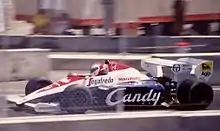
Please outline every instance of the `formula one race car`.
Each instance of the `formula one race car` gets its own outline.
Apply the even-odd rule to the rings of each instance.
[[[9,103],[15,103],[16,107],[20,109],[26,109],[25,107],[39,113],[65,112],[66,113],[84,113],[89,110],[95,110],[118,109],[118,107],[122,107],[126,110],[135,110],[153,108],[168,108],[186,110],[198,110],[205,109],[213,102],[213,91],[211,86],[207,84],[213,72],[213,62],[205,60],[190,58],[182,58],[175,61],[157,58],[146,58],[146,59],[141,60],[140,66],[147,72],[143,73],[136,69],[125,64],[114,61],[105,61],[109,68],[109,72],[104,75],[93,76],[90,74],[86,75],[72,74],[56,82],[53,82],[44,78],[32,78],[27,84],[25,88],[25,96],[8,96],[7,99]],[[165,76],[172,73],[172,76]],[[168,74],[165,73],[167,70]]]

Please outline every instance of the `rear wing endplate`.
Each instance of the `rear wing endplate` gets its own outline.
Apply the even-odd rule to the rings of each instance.
[[[182,58],[175,60],[170,60],[158,58],[146,58],[141,60],[141,67],[153,76],[155,77],[159,77],[163,76],[163,68],[161,67],[168,67],[174,74],[174,79],[177,81],[183,80],[185,78],[192,75],[196,76],[197,79],[201,81],[208,82],[211,77],[213,73],[213,61],[200,59],[192,58]]]

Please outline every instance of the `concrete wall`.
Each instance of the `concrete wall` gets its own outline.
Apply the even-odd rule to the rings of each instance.
[[[5,74],[0,76],[0,82],[16,81],[21,80],[27,80],[31,78],[36,77],[47,76],[51,68],[50,67],[50,61],[47,57],[47,54],[48,56],[50,50],[32,49],[16,49],[14,50],[0,50],[0,57],[1,61],[0,68],[0,74]],[[44,65],[42,68],[42,64],[40,63],[44,63]]]

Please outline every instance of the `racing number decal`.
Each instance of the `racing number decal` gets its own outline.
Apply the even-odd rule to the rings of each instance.
[[[180,72],[181,68],[180,64],[174,64],[172,68],[172,70],[175,74],[176,73]]]
[[[202,76],[203,76],[207,77],[211,75],[212,70],[213,66],[213,63],[211,62],[205,62],[207,63],[202,63],[200,67],[201,73],[202,71]]]

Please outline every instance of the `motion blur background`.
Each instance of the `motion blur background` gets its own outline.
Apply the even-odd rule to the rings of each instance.
[[[175,35],[220,35],[220,7],[219,9],[220,1],[218,0],[142,0],[1,0],[1,22],[6,22],[0,31],[7,31],[20,25],[8,25],[8,15],[14,20],[24,21],[30,23],[33,27],[29,30],[28,34],[71,35],[129,35],[136,36],[141,35],[145,36],[158,35],[166,36]],[[4,11],[9,10],[11,11]]]
[[[176,52],[176,46],[182,45],[186,46],[193,45],[188,52],[214,52],[219,51],[218,40],[217,38],[220,34],[220,0],[131,0],[1,0],[0,5],[0,31],[2,35],[0,37],[0,48],[4,49],[25,48],[48,48],[54,51],[59,51],[104,52],[122,52],[147,53]],[[10,37],[4,36],[6,34],[10,34]],[[206,46],[210,48],[201,48]]]
[[[52,127],[54,131],[91,130],[101,131],[124,130],[128,131],[148,129],[151,130],[192,131],[198,130],[201,131],[209,129],[213,131],[219,131],[219,126],[220,92],[219,88],[220,83],[219,78],[220,68],[220,0],[0,0],[0,106],[0,130],[3,131],[37,131],[42,130],[48,131]],[[60,118],[70,119],[68,117],[62,116],[50,119],[54,121],[61,119],[61,122],[45,122],[43,117],[40,118],[44,124],[39,123],[34,120],[38,115],[32,113],[15,111],[6,104],[6,96],[13,95],[24,94],[24,88],[28,79],[35,77],[47,76],[51,80],[56,81],[66,76],[69,72],[80,73],[88,73],[91,64],[97,61],[104,61],[105,59],[118,60],[141,70],[140,63],[142,59],[151,56],[168,59],[177,59],[181,57],[191,57],[210,60],[214,61],[214,73],[209,83],[214,86],[215,99],[209,110],[199,114],[203,117],[196,117],[199,113],[193,112],[187,117],[179,117],[171,118],[168,113],[160,112],[162,117],[148,118],[138,118],[131,121],[127,117],[124,119],[113,120],[86,121],[78,122],[74,116],[74,121],[66,122]],[[18,122],[7,117],[19,117],[22,116],[32,116],[34,117],[16,119]],[[41,51],[32,49],[24,50],[24,48],[32,48],[51,49]],[[208,117],[210,110],[215,110],[212,118]],[[137,115],[132,113],[127,115],[132,117]],[[20,49],[18,50],[1,50],[3,49]],[[148,114],[159,114],[150,112]],[[123,114],[116,114],[117,117]],[[30,120],[34,124],[29,124]],[[15,124],[20,122],[25,124]],[[143,114],[147,115],[145,111]],[[169,116],[162,116],[165,114]]]

